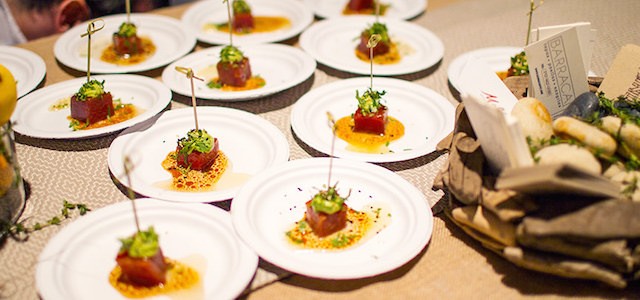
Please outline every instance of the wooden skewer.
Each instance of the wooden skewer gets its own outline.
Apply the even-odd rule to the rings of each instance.
[[[135,223],[138,234],[141,230],[140,229],[139,221],[137,213],[137,209],[135,203],[135,197],[132,186],[131,175],[130,173],[133,168],[133,164],[129,157],[130,156],[126,156],[125,155],[123,164],[126,177],[127,177],[128,185],[127,192],[128,190],[128,197],[130,200],[132,205],[134,216]]]
[[[91,38],[92,34],[104,28],[104,21],[101,19],[97,19],[90,22],[89,23],[87,28],[87,32],[82,34],[81,37],[83,37],[88,36],[87,49],[87,82],[91,81],[90,80],[91,75],[90,71],[91,53]],[[101,26],[97,28],[96,27],[95,23],[99,21],[100,21],[102,22]]]
[[[227,3],[228,21],[228,28],[230,41],[229,45],[232,46],[233,46],[233,37],[232,20],[231,9],[231,5],[229,0],[223,0],[223,3]]]
[[[195,98],[194,82],[193,80],[194,78],[201,81],[205,81],[203,79],[196,76],[194,74],[193,69],[189,68],[177,66],[176,65],[175,70],[181,73],[185,74],[190,81],[191,90],[192,104],[194,112],[195,128],[197,130],[199,130],[198,120],[196,106],[197,108],[196,96]]]
[[[126,0],[125,2],[126,8],[126,15],[127,23],[131,23],[130,20],[130,0]]]
[[[373,89],[373,49],[381,40],[381,35],[377,34],[372,34],[374,35],[371,35],[367,43],[367,47],[369,48],[370,64],[370,89]]]
[[[328,179],[327,187],[328,189],[331,185],[332,166],[334,154],[335,141],[336,135],[336,131],[335,120],[332,114],[328,111],[326,113],[332,132],[332,138],[331,149],[329,166]]]

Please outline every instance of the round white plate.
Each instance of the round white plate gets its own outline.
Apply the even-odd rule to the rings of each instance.
[[[297,35],[310,25],[314,18],[312,12],[303,4],[296,0],[253,0],[248,2],[251,7],[253,16],[285,17],[292,23],[290,27],[270,32],[239,35],[235,34],[233,38],[233,45],[243,45],[275,42],[285,40],[293,37]],[[189,8],[182,16],[182,21],[191,32],[195,32],[198,40],[211,44],[229,44],[229,34],[224,32],[210,29],[205,29],[205,25],[210,24],[220,24],[228,22],[227,4],[219,0],[212,1],[200,1]]]
[[[177,72],[174,67],[178,66],[192,68],[197,76],[202,77],[204,81],[194,80],[195,96],[202,99],[211,99],[227,101],[238,101],[249,100],[273,94],[285,90],[302,82],[308,78],[314,73],[316,66],[315,60],[302,50],[287,45],[276,44],[246,45],[239,48],[250,61],[253,76],[259,75],[267,81],[263,87],[257,89],[242,91],[225,91],[207,87],[207,83],[217,76],[216,64],[218,64],[220,51],[224,46],[212,47],[193,53],[182,58],[165,68],[162,74],[162,79],[174,92],[191,97],[191,87],[190,82],[183,73]]]
[[[15,111],[10,119],[15,123],[14,130],[23,135],[39,138],[62,139],[74,139],[101,136],[123,129],[153,117],[170,104],[172,94],[170,90],[159,81],[151,78],[137,75],[126,75],[107,75],[93,76],[92,79],[104,80],[105,91],[111,92],[113,99],[121,99],[122,103],[133,104],[142,111],[138,116],[123,122],[101,128],[73,131],[69,126],[70,108],[51,112],[50,107],[62,99],[71,97],[86,81],[85,77],[70,80],[47,86],[30,93],[18,101]]]
[[[375,22],[375,18],[370,16],[348,16],[350,17],[333,18],[317,22],[302,33],[300,37],[300,46],[320,63],[335,69],[356,74],[369,75],[371,71],[370,63],[361,60],[355,55],[355,50],[360,40],[360,33]],[[413,73],[424,70],[434,65],[441,60],[444,54],[444,46],[441,40],[429,30],[415,24],[400,20],[380,18],[380,22],[386,24],[388,29],[391,40],[395,42],[399,48],[401,59],[398,63],[384,65],[374,64],[373,73],[377,75],[389,76]]]
[[[11,46],[0,46],[0,64],[4,65],[12,74],[17,82],[17,94],[19,98],[25,95],[37,87],[44,77],[46,73],[46,66],[44,61],[40,56],[29,50]]]
[[[201,277],[202,299],[233,299],[241,293],[251,280],[257,268],[258,256],[245,244],[235,234],[229,214],[223,210],[211,205],[195,203],[189,204],[170,203],[153,199],[137,199],[136,205],[141,227],[144,231],[152,224],[159,236],[160,245],[165,256],[189,264],[198,271]],[[116,264],[115,259],[121,244],[118,239],[128,237],[136,231],[130,200],[124,201],[90,212],[65,227],[50,240],[40,255],[36,269],[36,284],[39,294],[45,299],[127,299],[111,286],[108,280],[109,274]]]
[[[196,44],[196,36],[182,24],[179,20],[164,16],[148,14],[131,14],[130,19],[137,26],[138,36],[151,38],[157,49],[154,54],[138,64],[130,65],[118,65],[102,61],[100,57],[104,49],[112,43],[112,36],[118,29],[122,22],[126,20],[126,15],[121,14],[103,17],[104,23],[104,28],[92,35],[92,46],[90,72],[95,73],[124,73],[139,72],[154,69],[166,65],[190,52]],[[82,71],[87,71],[87,37],[81,38],[81,34],[86,33],[87,29],[87,23],[83,23],[64,33],[56,42],[54,46],[55,57],[63,64],[71,68]],[[99,27],[100,22],[95,23]]]
[[[385,17],[399,19],[410,19],[415,17],[425,11],[428,1],[426,0],[380,0],[380,4],[391,4],[384,16]],[[347,0],[305,0],[306,3],[319,18],[330,18],[343,16],[343,10],[349,1]]]
[[[396,174],[380,166],[354,161],[337,159],[333,160],[332,185],[338,182],[338,190],[344,196],[351,188],[351,194],[346,203],[355,210],[362,210],[368,205],[388,208],[391,215],[391,222],[376,235],[346,249],[337,251],[307,250],[293,247],[285,236],[285,232],[304,216],[306,202],[326,183],[329,164],[329,158],[313,158],[291,161],[268,170],[255,177],[244,186],[232,202],[231,213],[234,226],[240,237],[256,251],[260,257],[284,269],[307,276],[329,279],[352,279],[374,276],[398,268],[416,256],[427,244],[432,233],[433,217],[424,195],[418,189]]]
[[[510,66],[510,58],[521,52],[523,48],[513,47],[491,47],[489,48],[483,48],[467,52],[455,58],[449,65],[447,70],[449,82],[456,90],[460,91],[460,84],[459,79],[463,69],[469,59],[481,60],[491,67],[492,71],[496,72],[509,70]]]
[[[390,143],[388,147],[393,152],[384,154],[361,153],[348,150],[348,143],[339,138],[335,138],[334,156],[339,157],[371,162],[390,162],[406,160],[425,155],[434,151],[438,142],[453,130],[455,109],[446,98],[432,90],[420,85],[406,81],[390,78],[374,78],[374,89],[387,92],[382,98],[386,100],[389,115],[401,121],[405,127],[405,133],[403,137]],[[304,95],[294,104],[291,115],[291,126],[298,137],[308,145],[317,150],[326,154],[331,154],[332,131],[328,124],[325,112],[331,112],[336,120],[354,113],[357,107],[357,101],[355,97],[356,89],[362,94],[369,86],[371,78],[362,77],[336,81],[316,88]]]
[[[112,142],[108,152],[108,165],[113,175],[123,184],[128,186],[128,181],[123,169],[123,158],[128,155],[135,165],[131,175],[131,186],[137,192],[146,196],[170,201],[189,202],[210,202],[221,201],[233,198],[242,184],[252,176],[267,168],[287,161],[289,157],[289,145],[283,133],[268,121],[256,115],[241,110],[219,107],[197,107],[199,128],[203,128],[219,140],[219,148],[229,158],[229,166],[213,191],[201,192],[181,192],[170,189],[172,175],[160,165],[168,153],[176,149],[177,140],[185,136],[188,131],[195,128],[192,108],[175,109],[165,112],[157,119],[125,131]]]

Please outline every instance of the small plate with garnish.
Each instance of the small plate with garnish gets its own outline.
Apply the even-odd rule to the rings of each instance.
[[[258,265],[258,256],[235,234],[230,216],[226,211],[211,205],[196,203],[171,203],[154,199],[135,199],[141,228],[153,226],[159,237],[159,242],[164,255],[196,270],[200,279],[190,287],[179,291],[180,295],[195,299],[232,299],[240,295],[252,279]],[[66,226],[50,240],[40,254],[36,268],[36,284],[39,294],[45,299],[129,299],[118,292],[110,283],[110,274],[116,265],[115,259],[121,245],[120,239],[131,235],[132,229],[136,228],[130,200],[126,199],[121,202],[92,211]],[[165,294],[160,296],[177,296],[178,292]]]
[[[361,32],[373,24],[377,20],[372,16],[349,16],[324,20],[315,23],[302,33],[300,37],[300,46],[320,63],[334,69],[357,74],[370,75],[370,62],[359,57],[356,49],[360,41]],[[397,57],[385,63],[374,63],[374,75],[387,76],[410,74],[430,68],[441,60],[444,54],[444,46],[441,40],[435,34],[423,27],[401,20],[385,18],[380,18],[378,22],[386,25],[390,39],[394,43],[394,47]]]
[[[390,18],[401,19],[405,19],[405,20],[413,18],[424,12],[427,7],[427,0],[379,0],[379,1],[384,12],[382,16]],[[316,0],[304,0],[306,5],[311,8],[316,15],[321,18],[330,18],[339,17],[354,13],[346,10],[349,0],[324,0],[320,1]],[[372,9],[372,12],[367,11],[368,14],[374,14]]]
[[[88,80],[84,77],[78,78],[50,85],[30,93],[18,101],[15,111],[11,119],[14,124],[13,130],[23,135],[37,138],[52,139],[79,139],[106,135],[123,129],[151,118],[168,106],[171,100],[171,91],[159,81],[151,78],[138,75],[119,74],[121,75],[103,75],[93,76],[92,80],[104,83],[104,91],[110,93],[113,100],[114,114],[108,118],[89,125],[71,118],[70,104],[72,97]]]
[[[120,55],[114,52],[113,37],[114,33],[118,32],[121,24],[128,19],[125,14],[102,17],[105,27],[92,34],[91,58],[90,71],[94,73],[132,73],[155,69],[166,65],[190,52],[196,44],[196,36],[182,24],[179,20],[165,16],[148,14],[130,14],[130,21],[137,27],[137,35],[141,40],[140,53],[129,55]],[[60,36],[54,46],[54,54],[57,60],[69,67],[81,71],[86,71],[88,51],[87,46],[87,37],[81,37],[87,30],[87,23],[83,23],[74,27]],[[95,25],[103,25],[99,21]]]
[[[458,91],[460,91],[460,77],[463,69],[469,59],[479,60],[487,64],[497,74],[504,74],[506,77],[506,73],[510,66],[510,58],[521,52],[523,48],[513,47],[490,47],[488,48],[484,48],[478,49],[464,53],[455,58],[449,65],[447,72],[449,81],[454,88]]]
[[[376,90],[385,92],[382,98],[388,108],[388,116],[396,120],[404,129],[404,133],[387,142],[382,139],[386,137],[364,133],[361,140],[369,144],[357,146],[340,138],[342,131],[348,131],[350,127],[338,127],[334,153],[336,157],[347,158],[371,162],[391,162],[407,160],[425,155],[434,151],[438,142],[453,130],[455,109],[447,99],[429,88],[410,82],[392,78],[381,78],[375,77],[372,82]],[[337,81],[315,88],[304,95],[294,104],[291,114],[291,126],[296,135],[305,143],[311,147],[326,154],[331,154],[332,130],[327,121],[327,112],[331,113],[339,125],[353,114],[357,107],[356,90],[361,96],[370,85],[370,77],[360,77]]]
[[[327,180],[330,166],[330,158],[312,158],[291,161],[269,169],[251,179],[241,190],[232,202],[231,213],[234,226],[239,236],[264,259],[282,268],[302,275],[326,279],[354,279],[374,276],[396,269],[411,260],[422,251],[430,239],[433,225],[433,216],[423,193],[398,175],[380,166],[351,160],[334,159],[329,184]],[[347,233],[339,231],[324,237],[312,246],[296,242],[289,238],[293,229],[309,229],[301,222],[307,209],[305,204],[321,189],[326,189],[327,185],[334,186],[340,195],[347,198],[345,202],[349,208],[364,213],[369,220],[359,234],[357,242],[348,244],[352,237]],[[316,245],[325,245],[328,249],[317,249]]]
[[[25,95],[37,87],[43,79],[46,73],[46,66],[44,60],[38,55],[29,50],[11,46],[0,46],[0,63],[6,67],[11,72],[17,83],[17,94],[19,98]]]
[[[207,131],[210,135],[218,140],[219,149],[226,158],[226,168],[215,171],[216,181],[210,187],[187,190],[175,185],[178,181],[173,181],[173,173],[162,164],[169,158],[171,152],[176,150],[179,140],[194,128],[193,108],[176,109],[165,112],[151,124],[143,124],[125,131],[114,140],[109,148],[108,157],[109,169],[120,183],[129,186],[122,163],[125,156],[130,156],[134,165],[131,175],[131,185],[134,191],[146,196],[170,201],[189,202],[215,202],[233,198],[241,186],[251,177],[272,166],[285,162],[289,159],[289,145],[284,135],[277,127],[261,117],[244,111],[228,108],[203,106],[197,108],[199,128]]]
[[[295,37],[313,22],[313,13],[304,4],[296,0],[253,0],[247,2],[250,6],[254,21],[254,28],[245,32],[234,32],[233,41],[234,45],[260,44],[281,41]],[[183,14],[182,21],[191,32],[195,32],[198,40],[206,43],[219,45],[229,43],[228,22],[228,15],[226,3],[221,0],[211,0],[197,2]]]
[[[244,101],[266,96],[285,90],[302,82],[311,76],[315,70],[316,66],[315,60],[302,50],[286,45],[276,44],[245,45],[238,47],[250,61],[253,79],[259,79],[262,83],[258,85],[254,84],[252,80],[248,81],[245,87],[228,88],[214,85],[212,80],[218,77],[216,65],[220,59],[221,46],[208,48],[188,55],[171,64],[163,71],[162,79],[167,86],[176,93],[187,96],[191,96],[191,87],[188,81],[184,80],[184,75],[174,71],[176,66],[188,67],[194,70],[195,75],[204,81],[194,81],[194,90],[196,98],[226,101]]]

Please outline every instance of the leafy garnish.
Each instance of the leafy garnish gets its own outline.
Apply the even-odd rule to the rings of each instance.
[[[328,214],[332,214],[337,212],[341,210],[344,202],[349,196],[342,198],[338,193],[336,189],[337,184],[325,190],[321,190],[312,198],[311,205],[315,212],[322,212]]]
[[[380,92],[373,90],[369,88],[360,96],[358,91],[356,91],[356,98],[358,101],[358,106],[360,109],[362,114],[366,116],[377,112],[380,107],[385,106],[381,102],[382,96],[386,94],[386,91],[382,91]]]
[[[223,48],[220,53],[220,58],[222,62],[228,63],[232,63],[241,62],[244,58],[243,52],[234,46],[228,45]]]
[[[128,256],[135,258],[148,258],[154,256],[160,248],[158,238],[153,226],[150,226],[147,231],[140,231],[128,238],[120,239],[122,245],[119,252],[127,252]]]
[[[233,12],[234,14],[245,13],[251,13],[251,9],[247,2],[243,0],[234,0],[232,4]]]
[[[529,69],[526,55],[527,54],[523,51],[510,58],[512,59],[511,60],[511,66],[509,70],[509,73],[514,75],[515,76],[520,76],[529,74]]]
[[[77,100],[81,101],[85,101],[89,98],[93,98],[98,97],[104,93],[104,81],[98,81],[94,79],[87,82],[83,84],[79,90],[75,95]]]
[[[177,141],[181,148],[180,151],[181,154],[188,155],[195,151],[202,153],[207,153],[211,151],[214,142],[214,138],[205,131],[207,130],[201,129],[197,130],[193,129],[188,132],[186,138],[182,138]]]
[[[71,211],[77,210],[81,216],[92,210],[84,204],[71,203],[66,200],[63,200],[63,205],[59,215],[53,217],[43,223],[37,222],[30,226],[24,224],[26,220],[15,223],[9,223],[5,221],[0,221],[0,236],[7,234],[17,241],[26,241],[28,238],[30,233],[46,228],[53,225],[60,225],[62,221],[71,218]]]
[[[383,42],[388,43],[390,40],[388,33],[388,30],[385,24],[378,22],[374,22],[369,28],[365,29],[363,33],[369,36],[376,34],[380,35],[382,43]]]
[[[131,37],[136,35],[137,33],[137,26],[132,23],[123,22],[120,26],[118,32],[115,34],[121,37]]]

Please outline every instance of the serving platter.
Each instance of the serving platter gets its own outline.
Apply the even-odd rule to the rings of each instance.
[[[283,133],[268,121],[256,115],[240,110],[221,107],[197,107],[199,128],[204,129],[219,141],[219,148],[228,158],[230,164],[213,190],[198,192],[185,192],[174,190],[171,186],[171,174],[163,168],[161,164],[168,154],[176,149],[178,139],[185,136],[189,130],[195,128],[192,108],[175,109],[165,112],[157,118],[123,132],[112,142],[108,152],[108,165],[111,172],[119,182],[131,188],[138,193],[146,196],[170,201],[185,202],[215,202],[233,198],[239,189],[247,180],[265,169],[287,161],[289,157],[289,145]],[[124,171],[123,162],[126,156],[135,164],[131,173],[131,185]]]
[[[364,75],[370,74],[371,70],[370,63],[359,59],[355,53],[361,32],[375,22],[375,17],[369,16],[349,16],[324,20],[315,23],[302,33],[300,37],[300,46],[320,63],[337,70]],[[441,40],[433,33],[425,28],[406,21],[386,18],[380,18],[379,22],[387,25],[390,39],[397,44],[401,59],[398,63],[390,64],[374,64],[373,69],[374,74],[384,76],[390,76],[414,73],[427,69],[440,61],[444,54],[444,46]]]
[[[316,250],[300,249],[287,240],[285,232],[304,216],[305,204],[327,181],[330,162],[328,158],[312,158],[291,161],[269,169],[254,177],[244,186],[232,202],[231,213],[234,226],[240,237],[262,258],[283,269],[307,276],[326,279],[351,279],[375,276],[398,268],[416,256],[423,249],[430,239],[433,226],[433,215],[422,192],[395,173],[376,165],[350,160],[334,159],[331,180],[331,185],[338,183],[337,189],[343,197],[351,190],[346,204],[356,210],[364,210],[366,206],[384,207],[391,215],[390,222],[379,233],[348,248],[340,250]]]
[[[434,151],[438,142],[453,130],[455,109],[445,97],[426,87],[410,82],[392,78],[373,78],[374,90],[386,91],[384,97],[388,110],[388,115],[397,119],[405,125],[405,133],[403,137],[390,143],[388,147],[391,152],[382,154],[357,152],[350,150],[348,143],[338,138],[335,139],[335,148],[332,154],[338,157],[373,162],[391,162],[407,160],[428,154]],[[336,81],[316,88],[305,94],[294,104],[291,114],[291,126],[296,135],[305,143],[311,147],[326,154],[331,154],[332,130],[328,125],[326,112],[330,112],[336,120],[354,113],[357,107],[356,90],[361,94],[370,86],[370,78],[362,77]]]
[[[171,203],[154,199],[135,199],[141,228],[145,230],[152,225],[159,236],[159,242],[164,255],[189,265],[198,271],[201,281],[188,294],[205,299],[233,299],[241,293],[251,280],[257,268],[258,256],[238,238],[233,229],[230,216],[226,211],[211,205],[197,203],[183,204]],[[49,241],[39,256],[36,268],[36,286],[42,299],[127,299],[111,286],[108,280],[109,274],[116,264],[115,259],[121,245],[119,239],[131,236],[136,230],[131,204],[128,199],[93,211],[66,226]]]
[[[118,29],[122,22],[126,20],[126,15],[122,14],[103,17],[104,27],[92,35],[92,44],[90,72],[95,73],[127,73],[140,72],[158,68],[166,65],[190,52],[194,48],[196,41],[195,35],[177,19],[160,15],[144,14],[134,14],[130,14],[130,20],[137,26],[138,36],[150,38],[156,47],[155,53],[140,63],[128,65],[118,65],[100,60],[100,55],[112,42],[112,36]],[[54,54],[57,60],[69,67],[81,71],[87,71],[87,38],[80,36],[87,31],[88,23],[83,23],[62,34],[56,41],[54,47]],[[96,27],[100,26],[101,22],[96,22]]]
[[[6,67],[12,74],[17,84],[17,94],[19,99],[37,87],[43,79],[46,73],[46,66],[44,61],[40,56],[29,50],[11,46],[0,46],[0,63]]]
[[[381,0],[380,4],[389,4],[390,6],[384,16],[384,17],[400,19],[411,19],[419,15],[424,12],[428,4],[428,0]],[[347,0],[324,0],[320,1],[314,0],[304,0],[306,5],[320,18],[331,18],[344,16],[343,10],[349,1]]]
[[[282,41],[296,36],[313,22],[313,12],[299,1],[295,0],[254,0],[247,2],[251,5],[252,15],[257,16],[284,17],[288,19],[292,26],[269,32],[253,33],[239,35],[234,33],[233,42],[234,45],[243,45],[267,43]],[[185,25],[191,32],[195,32],[198,40],[207,43],[220,45],[229,43],[229,34],[210,27],[213,25],[227,23],[228,19],[227,7],[226,4],[219,0],[212,0],[208,1],[200,1],[191,6],[183,15],[181,19]]]
[[[287,45],[275,44],[258,44],[238,47],[250,61],[253,76],[260,75],[265,81],[265,85],[256,89],[240,91],[226,91],[208,87],[207,83],[217,76],[216,64],[219,60],[220,51],[224,46],[211,47],[188,55],[169,65],[162,73],[162,79],[174,92],[191,97],[191,88],[190,81],[181,73],[175,70],[176,66],[192,68],[197,76],[201,77],[204,81],[194,80],[194,89],[195,96],[201,99],[206,99],[224,101],[244,101],[266,96],[279,92],[294,86],[304,81],[314,73],[316,66],[315,60],[302,50]]]
[[[455,58],[449,65],[447,71],[448,78],[450,83],[457,91],[461,91],[461,86],[460,77],[463,69],[468,61],[472,59],[481,61],[492,68],[490,69],[495,72],[506,71],[510,68],[510,58],[521,52],[523,48],[513,47],[490,47],[488,48],[482,48],[463,53]]]
[[[114,100],[121,99],[122,104],[133,104],[141,113],[133,118],[123,122],[99,128],[73,131],[69,126],[70,122],[67,118],[70,114],[70,109],[52,110],[52,106],[57,104],[62,100],[70,97],[79,90],[82,84],[86,82],[86,78],[78,78],[50,85],[30,93],[19,100],[11,119],[14,123],[13,129],[20,134],[37,138],[52,139],[79,139],[100,136],[115,132],[151,118],[168,106],[171,100],[171,91],[159,81],[148,77],[137,75],[119,74],[115,75],[99,75],[91,78],[100,81],[104,80],[105,91],[111,92]]]

